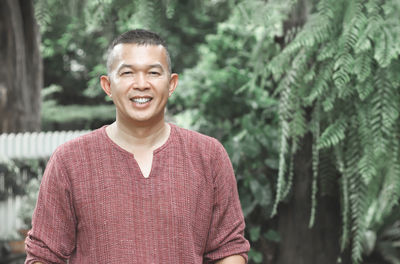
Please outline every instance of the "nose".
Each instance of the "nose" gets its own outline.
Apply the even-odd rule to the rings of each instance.
[[[142,90],[147,89],[149,88],[149,84],[147,80],[146,75],[142,73],[137,73],[134,79],[134,81],[133,88],[135,89]]]

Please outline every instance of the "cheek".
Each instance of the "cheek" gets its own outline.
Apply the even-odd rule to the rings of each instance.
[[[115,80],[111,87],[113,92],[113,93],[118,94],[123,94],[130,90],[129,89],[131,83],[132,82],[127,79],[119,79]]]
[[[122,87],[126,81],[125,79],[119,78],[115,78],[113,81],[114,88]]]

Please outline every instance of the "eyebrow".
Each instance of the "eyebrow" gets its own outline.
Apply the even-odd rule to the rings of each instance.
[[[164,69],[160,63],[156,63],[154,64],[148,65],[147,68],[158,68],[162,70],[163,72],[164,70]],[[134,65],[130,64],[122,64],[117,70],[118,73],[121,69],[126,68],[134,68]]]

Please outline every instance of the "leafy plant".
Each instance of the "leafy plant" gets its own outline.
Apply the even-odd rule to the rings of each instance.
[[[371,0],[340,1],[322,0],[310,9],[310,14],[303,26],[296,28],[296,32],[292,38],[287,40],[281,52],[272,58],[262,78],[272,77],[277,86],[275,93],[279,95],[279,116],[281,129],[279,173],[273,214],[277,214],[277,205],[290,194],[293,171],[292,160],[300,145],[302,138],[308,133],[313,134],[313,175],[310,220],[310,228],[314,225],[319,185],[337,180],[341,186],[342,226],[341,247],[343,251],[351,243],[353,263],[360,263],[363,251],[362,242],[369,225],[373,224],[377,219],[368,222],[366,217],[370,208],[379,204],[380,210],[376,215],[380,218],[388,214],[398,202],[400,194],[399,139],[400,79],[398,73],[400,69],[399,56],[400,25],[397,14],[400,10],[399,1],[387,1],[383,2]],[[326,179],[336,173],[321,173],[320,169],[329,167],[341,173],[341,178]],[[320,159],[324,152],[329,154],[334,161],[334,167],[328,159]],[[257,53],[261,59],[266,60],[262,53]],[[253,10],[259,17],[264,15]]]
[[[277,205],[291,196],[294,173],[293,158],[299,149],[306,134],[310,133],[313,137],[311,162],[313,170],[309,227],[314,226],[319,196],[331,194],[333,184],[340,184],[342,223],[341,249],[351,248],[352,261],[359,264],[366,249],[363,245],[369,229],[387,216],[398,203],[400,192],[399,142],[400,136],[399,117],[400,101],[399,24],[397,16],[400,6],[397,1],[387,1],[383,4],[373,0],[339,1],[321,0],[317,1],[304,1],[309,7],[302,23],[290,26],[289,16],[297,1],[254,1],[239,5],[228,21],[219,25],[217,35],[207,36],[207,45],[200,48],[202,58],[194,69],[185,71],[182,83],[186,90],[182,95],[197,127],[202,131],[220,138],[230,153],[237,173],[240,193],[245,213],[249,220],[252,212],[259,206],[273,215],[277,214]],[[278,134],[274,125],[277,117],[280,125],[280,145],[275,144]],[[276,179],[275,203],[271,202],[271,188]],[[270,110],[275,110],[278,116],[265,115]],[[272,151],[272,155],[265,156],[265,149]],[[275,95],[280,99],[278,105],[274,99]]]

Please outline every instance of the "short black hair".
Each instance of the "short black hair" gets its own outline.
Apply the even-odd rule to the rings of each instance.
[[[107,63],[107,71],[110,72],[111,62],[111,53],[114,47],[119,44],[126,44],[149,45],[156,45],[156,46],[160,45],[164,47],[166,52],[167,57],[168,69],[171,74],[172,70],[171,61],[167,45],[164,39],[161,38],[158,34],[148,30],[140,29],[135,29],[126,32],[120,35],[113,40],[110,45],[108,50]]]

